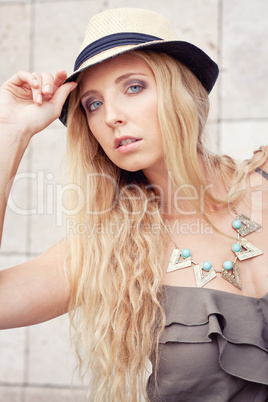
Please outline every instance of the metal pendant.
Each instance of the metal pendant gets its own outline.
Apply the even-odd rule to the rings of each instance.
[[[171,256],[167,270],[167,272],[171,272],[177,270],[188,267],[190,267],[192,263],[191,260],[191,256],[187,258],[182,257],[181,254],[182,250],[178,249],[174,249]]]
[[[240,275],[239,267],[238,263],[234,263],[231,271],[227,271],[227,270],[223,268],[221,273],[221,277],[223,278],[239,289],[241,290],[242,288],[241,280]]]
[[[204,271],[202,268],[202,267],[203,266],[198,264],[194,266],[194,271],[196,283],[196,285],[199,289],[200,288],[207,284],[210,281],[216,277],[216,273],[212,267],[209,271]]]
[[[240,261],[254,257],[261,255],[263,252],[252,244],[246,239],[245,238],[241,238],[237,243],[241,245],[242,247],[241,251],[237,252],[235,252],[236,255]]]
[[[262,226],[259,224],[253,221],[244,215],[242,214],[238,215],[237,214],[237,219],[239,219],[242,223],[242,225],[240,229],[237,229],[238,233],[242,236],[245,236],[261,228]]]

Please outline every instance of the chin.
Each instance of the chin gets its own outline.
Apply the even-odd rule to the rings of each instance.
[[[114,164],[119,168],[126,171],[133,172],[141,171],[152,168],[159,169],[160,165],[162,169],[163,167],[163,158],[161,157],[157,157],[153,158],[148,155],[137,155],[131,159],[130,154],[125,160],[114,158],[113,160],[111,159]]]
[[[133,167],[119,166],[118,166],[119,168],[128,172],[134,172],[132,173],[140,171],[144,168],[143,167],[139,168],[141,167],[135,167],[137,166]]]
[[[119,163],[113,162],[116,166],[123,170],[131,172],[136,172],[142,170],[148,166],[144,166],[146,165],[139,162],[140,163]]]

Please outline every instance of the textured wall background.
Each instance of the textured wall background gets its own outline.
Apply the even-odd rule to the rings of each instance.
[[[267,22],[268,4],[266,0],[154,0],[12,0],[6,1],[0,0],[0,79],[1,83],[18,70],[22,69],[41,72],[47,70],[53,73],[59,68],[66,68],[70,74],[81,43],[88,20],[92,15],[107,8],[124,6],[146,8],[162,13],[172,21],[181,39],[191,41],[207,52],[220,65],[220,78],[211,96],[212,108],[208,130],[208,144],[214,151],[228,153],[239,159],[250,157],[253,149],[267,143],[268,121],[268,76],[267,72],[268,58],[268,26]],[[61,216],[58,209],[61,205],[62,193],[56,191],[60,182],[60,170],[65,144],[65,129],[59,122],[55,122],[46,130],[33,138],[22,162],[7,211],[0,265],[1,269],[23,262],[42,252],[63,235]],[[0,402],[85,401],[85,393],[75,378],[71,388],[72,372],[75,360],[73,353],[69,348],[68,318],[64,316],[37,326],[0,332]]]

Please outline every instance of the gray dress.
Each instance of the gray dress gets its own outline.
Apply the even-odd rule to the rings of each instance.
[[[157,388],[154,381],[154,358],[152,357],[153,372],[147,381],[147,393],[150,401],[159,402],[268,402],[268,293],[261,298],[248,297],[217,290],[203,288],[175,287],[165,285],[163,305],[166,313],[166,326],[160,340],[159,351],[160,357],[157,375]]]

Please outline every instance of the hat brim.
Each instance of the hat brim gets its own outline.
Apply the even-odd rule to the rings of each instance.
[[[91,67],[109,59],[134,50],[152,50],[158,52],[163,52],[178,60],[190,69],[199,80],[208,93],[211,91],[217,79],[219,72],[217,64],[204,52],[199,48],[189,42],[181,41],[165,41],[161,40],[137,45],[128,45],[120,46],[106,50],[92,57],[81,65],[78,70],[74,71],[66,80],[65,82],[76,81],[80,73]],[[66,127],[67,121],[69,102],[69,96],[68,96],[63,106],[59,119]]]

